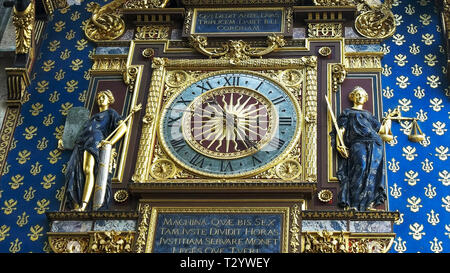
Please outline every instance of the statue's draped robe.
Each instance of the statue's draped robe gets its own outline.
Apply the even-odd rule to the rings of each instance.
[[[337,121],[339,128],[345,128],[344,139],[345,144],[349,150],[349,157],[345,159],[339,156],[337,176],[340,183],[339,202],[339,206],[344,207],[353,207],[360,211],[366,211],[372,202],[374,206],[382,204],[386,198],[385,186],[383,142],[378,133],[381,126],[380,122],[369,112],[365,110],[359,110],[351,108],[347,108],[342,112]],[[335,136],[335,132],[332,132],[332,140]]]
[[[73,209],[75,204],[81,204],[85,183],[85,176],[83,170],[83,157],[84,151],[88,151],[95,158],[95,164],[94,177],[96,176],[99,159],[99,148],[97,148],[98,144],[112,133],[119,123],[122,118],[114,109],[108,109],[102,112],[94,114],[83,127],[75,142],[74,148],[71,156],[67,164],[66,173],[66,209]],[[111,176],[108,180],[104,204],[101,209],[106,209],[109,203],[111,194],[111,188],[110,184]]]

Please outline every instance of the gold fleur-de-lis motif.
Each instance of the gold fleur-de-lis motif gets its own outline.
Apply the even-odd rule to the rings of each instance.
[[[77,48],[77,50],[81,51],[85,49],[87,47],[88,41],[84,39],[80,39],[82,40],[78,40],[75,47]]]
[[[417,46],[414,42],[410,47],[409,45],[410,51],[410,53],[414,55],[416,55],[420,53],[420,46]]]
[[[422,67],[418,66],[418,64],[415,64],[415,65],[411,67],[412,73],[412,74],[416,76],[420,76],[423,72],[422,71]]]
[[[54,135],[56,139],[61,139],[64,131],[64,125],[61,125],[55,128],[55,130]]]
[[[412,4],[407,4],[409,5],[405,7],[405,13],[409,15],[413,15],[415,12],[415,7],[413,6],[410,5]]]
[[[29,201],[33,199],[34,199],[36,190],[32,188],[32,186],[30,186],[30,187],[27,191],[26,189],[23,196],[24,200]]]
[[[36,89],[38,93],[44,93],[49,87],[49,82],[45,80],[41,80],[43,81],[38,82],[36,88],[35,86],[35,91]]]
[[[30,140],[35,136],[38,134],[36,133],[38,128],[32,125],[28,127],[26,127],[24,131],[25,131],[22,135],[24,136],[26,140]]]
[[[55,61],[51,60],[46,60],[48,61],[43,62],[43,64],[41,68],[46,72],[48,72],[55,67]]]
[[[406,241],[403,241],[401,237],[397,237],[393,242],[395,246],[394,245],[394,250],[399,253],[402,253],[406,251],[407,249],[406,245]]]
[[[394,14],[394,23],[396,26],[400,26],[403,22],[403,16],[399,14]]]
[[[449,195],[445,197],[443,197],[441,198],[442,204],[441,206],[444,207],[447,212],[450,212],[450,195]]]
[[[446,128],[445,130],[446,124],[440,121],[438,121],[433,123],[432,124],[433,128],[432,131],[434,131],[437,135],[441,135],[446,134],[444,133],[448,130]]]
[[[428,107],[431,107],[434,111],[438,112],[444,107],[442,99],[436,98],[432,98],[434,99],[430,99],[430,104],[432,104]]]
[[[432,160],[431,162],[427,157],[422,163],[421,161],[422,166],[422,170],[423,170],[428,173],[432,171],[434,169],[433,164]]]
[[[409,99],[403,98],[399,100],[398,99],[399,105],[400,103],[401,109],[402,111],[407,112],[413,107],[411,104],[411,100]]]
[[[426,138],[418,143],[424,147],[426,147],[430,145],[431,144],[430,137],[431,136],[426,136],[424,137]]]
[[[75,59],[77,60],[73,60],[71,63],[70,67],[71,67],[73,71],[77,71],[81,68],[83,67],[83,61],[79,59]]]
[[[409,82],[409,78],[403,75],[402,75],[398,77],[396,77],[396,86],[397,84],[400,88],[404,89],[407,88],[410,83]]]
[[[18,174],[12,177],[11,176],[11,181],[8,183],[13,190],[17,189],[22,185],[23,185],[24,176]]]
[[[424,61],[427,65],[431,67],[434,66],[438,62],[437,57],[436,55],[430,53],[430,54],[425,55],[424,58],[425,60]]]
[[[427,187],[424,187],[425,191],[425,196],[431,199],[435,197],[436,195],[436,187],[434,187],[430,184],[428,184]]]
[[[380,51],[384,53],[385,55],[390,53],[390,46],[389,46],[385,44],[383,44],[380,50]]]
[[[49,42],[49,46],[48,47],[49,51],[54,52],[60,47],[60,41],[56,40]]]
[[[424,97],[425,95],[425,89],[424,89],[419,86],[416,86],[418,87],[414,89],[414,96],[420,99]]]
[[[41,151],[47,148],[48,144],[48,140],[44,137],[40,140],[38,140],[37,149]]]
[[[70,18],[72,21],[75,21],[79,19],[81,15],[80,12],[76,11],[73,13],[72,14]]]
[[[58,81],[62,80],[63,78],[64,80],[65,74],[66,72],[62,69],[58,70],[60,71],[55,72],[55,74],[54,79]]]
[[[387,65],[386,63],[382,68],[382,74],[385,76],[390,76],[392,73],[392,68]]]
[[[73,103],[67,102],[61,105],[61,109],[59,110],[63,116],[66,116],[67,115],[69,110],[73,107]]]
[[[41,184],[42,185],[44,189],[48,189],[52,187],[53,184],[55,184],[56,176],[51,174],[47,174],[49,175],[44,176],[42,181]]]
[[[450,173],[446,170],[441,171],[443,172],[439,171],[439,174],[438,172],[440,179],[439,177],[438,181],[442,182],[444,186],[449,186],[450,184]]]
[[[31,152],[25,149],[26,150],[23,150],[18,153],[18,157],[15,159],[17,160],[19,164],[25,164],[30,158]]]
[[[63,88],[67,90],[66,91],[70,93],[74,91],[79,87],[77,86],[79,82],[74,80],[69,80],[71,81],[66,82],[66,86]]]
[[[27,224],[28,224],[29,215],[26,214],[26,212],[23,212],[22,215],[19,215],[17,220],[16,223],[19,227],[22,227],[26,225]]]
[[[415,224],[409,225],[409,227],[411,231],[407,234],[412,235],[413,239],[416,240],[421,240],[423,235],[427,235],[425,234],[427,233],[423,232],[424,226],[418,223],[413,223]]]
[[[394,146],[397,144],[398,144],[398,136],[393,136],[393,139],[387,142],[389,145],[393,147]]]
[[[71,40],[75,37],[76,32],[72,29],[70,31],[66,32],[66,34],[65,39],[70,41]]]
[[[397,185],[395,182],[394,184],[391,188],[390,186],[390,195],[396,199],[400,197],[402,194],[401,195],[401,190],[402,188],[397,186]]]
[[[402,149],[404,153],[401,155],[403,156],[409,161],[413,161],[418,154],[414,152],[416,152],[416,148],[411,146],[406,146],[408,147],[403,147]]]
[[[89,70],[85,70],[87,71],[84,71],[83,78],[86,80],[90,80],[91,76],[91,74]]]
[[[427,6],[429,4],[430,0],[421,0],[417,1],[421,6]]]
[[[33,208],[36,210],[37,214],[44,214],[49,208],[50,201],[44,198],[38,201],[37,202],[37,207]]]
[[[21,250],[22,242],[17,238],[12,242],[10,242],[10,247],[9,249],[10,253],[16,253],[20,251]]]
[[[394,159],[396,158],[392,158],[392,160],[390,161],[388,161],[388,169],[395,173],[396,172],[400,169],[399,162]]]
[[[18,201],[11,198],[12,199],[6,200],[5,200],[3,204],[4,206],[0,208],[6,216],[10,214],[15,210],[18,208],[14,207],[17,205]]]
[[[55,31],[56,32],[61,32],[65,27],[66,23],[63,21],[59,21],[57,22],[56,22],[53,28]]]
[[[405,36],[400,34],[394,34],[392,37],[394,43],[399,46],[403,45],[403,44],[406,40],[405,41]]]
[[[415,213],[419,211],[421,207],[423,207],[424,206],[420,204],[422,200],[421,199],[420,197],[412,196],[411,198],[407,198],[407,202],[410,204],[405,206],[408,207],[409,207],[411,211],[411,212],[415,212]]]
[[[440,160],[444,161],[448,159],[447,158],[450,156],[450,153],[448,153],[449,149],[448,147],[445,147],[441,145],[441,146],[435,148],[435,151],[438,152],[434,155],[437,156]]]
[[[448,236],[450,240],[450,229],[450,225],[445,225],[445,229],[448,231],[449,231],[449,232],[447,232],[443,233]]]
[[[65,193],[65,188],[64,186],[62,187],[55,192],[57,192],[55,197],[56,197],[57,200],[62,201],[64,197]]]
[[[6,239],[7,236],[10,236],[9,232],[11,228],[9,227],[11,226],[8,226],[4,224],[5,225],[0,226],[0,242]]]
[[[34,176],[35,176],[40,173],[43,165],[41,164],[37,161],[34,165],[31,166],[30,173]]]
[[[54,120],[54,116],[50,113],[45,117],[44,116],[43,125],[44,125],[48,127],[49,126],[52,124],[53,124]]]
[[[431,22],[431,15],[427,14],[423,14],[418,17],[420,18],[419,21],[425,26],[426,26],[430,24]]]
[[[80,102],[85,102],[86,100],[86,96],[87,90],[82,90],[84,91],[80,93],[78,99]]]
[[[434,236],[433,241],[429,241],[430,245],[431,243],[430,250],[435,253],[439,253],[443,251],[442,242],[443,241],[439,241],[437,237],[435,237]]]
[[[416,116],[419,121],[423,122],[427,120],[428,119],[427,112],[424,112],[423,109],[420,109],[419,112],[416,112]]]
[[[395,222],[394,220],[394,224],[399,225],[403,224],[404,220],[403,215],[404,217],[404,213],[399,212],[399,210],[396,210],[397,213],[399,213],[399,217]]]
[[[392,98],[394,95],[394,89],[393,89],[388,86],[384,89],[383,90],[383,96],[387,98]]]
[[[58,93],[60,92],[55,91],[50,95],[49,100],[51,103],[55,103],[55,102],[59,101],[60,94]]]
[[[31,109],[28,111],[34,116],[36,116],[40,114],[43,110],[44,105],[38,102],[36,103],[31,105]]]
[[[420,181],[420,179],[418,177],[419,173],[412,170],[405,172],[406,179],[403,179],[411,186],[415,186],[418,181]]]
[[[39,237],[43,236],[43,233],[42,233],[44,229],[43,227],[39,225],[35,225],[35,226],[30,227],[30,233],[27,234],[31,241],[35,241],[39,239]]]
[[[431,75],[432,76],[427,76],[427,84],[432,88],[438,88],[441,83],[439,80],[440,80],[440,77],[439,76]]]
[[[65,60],[69,58],[70,58],[71,54],[71,51],[67,49],[63,50],[65,51],[61,51],[60,55],[60,59]]]
[[[394,56],[394,62],[398,64],[397,65],[401,67],[406,65],[407,62],[408,64],[407,57],[407,56],[402,54],[398,54]]]
[[[61,156],[60,156],[62,152],[58,149],[56,149],[54,150],[49,152],[49,157],[47,157],[47,161],[48,159],[50,163],[53,164],[57,163],[60,158],[61,160]]]
[[[435,40],[434,41],[434,36],[433,34],[425,33],[427,34],[422,34],[422,42],[426,45],[432,45]]]

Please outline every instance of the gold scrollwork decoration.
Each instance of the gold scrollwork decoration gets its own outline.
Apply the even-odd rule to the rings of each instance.
[[[86,37],[90,40],[95,42],[101,40],[113,40],[118,38],[124,33],[125,29],[125,23],[121,17],[120,8],[127,0],[113,0],[113,1],[101,7],[96,2],[93,6],[92,16],[88,23],[84,29]]]
[[[218,49],[210,50],[206,49],[207,43],[207,38],[203,36],[195,35],[190,35],[190,42],[191,46],[201,53],[211,58],[216,57],[223,59],[230,60],[230,64],[236,64],[243,60],[247,60],[253,57],[262,57],[262,56],[272,52],[281,47],[285,46],[285,41],[282,35],[272,35],[268,36],[268,47],[264,49],[259,49],[253,48],[248,44],[241,40],[238,41],[234,40],[230,40],[227,42],[222,44],[222,48]]]
[[[50,246],[53,252],[58,253],[87,253],[89,245],[89,237],[86,233],[86,235],[50,235],[49,233],[48,237]]]
[[[305,232],[302,237],[302,253],[348,253],[348,237],[342,232],[336,234],[332,232],[324,230],[325,231],[309,232]]]
[[[117,231],[111,230],[113,231],[94,232],[91,239],[91,243],[88,250],[92,253],[128,253],[132,251],[132,246],[134,239],[134,232],[125,232]]]
[[[148,1],[134,0],[129,0],[124,4],[124,8],[135,9],[139,9],[158,8],[164,8],[167,4],[170,1],[168,0],[152,0]]]
[[[26,9],[22,11],[18,11],[14,6],[13,13],[13,23],[15,27],[16,54],[25,54],[29,53],[32,45],[32,36],[35,19],[35,11],[34,2],[30,2],[30,3]]]
[[[370,3],[366,0],[357,0],[357,9],[359,14],[355,21],[355,27],[359,34],[367,38],[374,38],[383,39],[391,36],[395,33],[396,27],[395,22],[394,15],[391,10],[392,5],[390,0],[386,0],[381,4],[376,4]]]

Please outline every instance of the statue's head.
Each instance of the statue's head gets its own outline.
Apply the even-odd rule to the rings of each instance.
[[[356,86],[349,94],[349,99],[356,104],[360,104],[361,105],[368,101],[368,93],[362,87],[358,86]]]
[[[99,106],[104,105],[110,105],[114,103],[115,101],[115,99],[111,91],[109,90],[102,90],[97,93],[96,99]]]

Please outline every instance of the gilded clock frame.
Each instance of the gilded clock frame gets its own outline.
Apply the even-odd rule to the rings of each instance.
[[[138,153],[133,180],[136,183],[166,182],[175,181],[185,183],[202,181],[212,183],[222,183],[228,180],[235,182],[285,182],[289,180],[295,182],[317,182],[317,56],[306,56],[301,58],[283,59],[248,59],[236,63],[226,59],[172,59],[156,57],[151,60],[153,69],[142,127]],[[288,148],[280,161],[269,164],[258,174],[251,177],[243,177],[237,176],[232,178],[210,177],[203,177],[192,173],[186,168],[178,163],[173,162],[171,157],[167,155],[159,140],[159,122],[162,117],[163,108],[166,102],[181,90],[193,83],[215,73],[218,74],[237,70],[243,72],[256,73],[269,79],[292,93],[295,98],[301,98],[301,120],[300,124],[302,132],[295,144],[289,143],[293,146]],[[287,160],[290,164],[296,157],[301,163],[301,171],[295,179],[279,177],[279,166]],[[160,173],[156,175],[152,168],[156,162],[163,161],[178,170],[169,176]],[[283,82],[282,75],[291,71],[299,71],[303,77],[301,81],[295,83]],[[184,78],[183,82],[170,81],[171,73],[179,73],[178,78]],[[302,83],[302,90],[298,87]],[[301,95],[297,93],[301,90]]]

